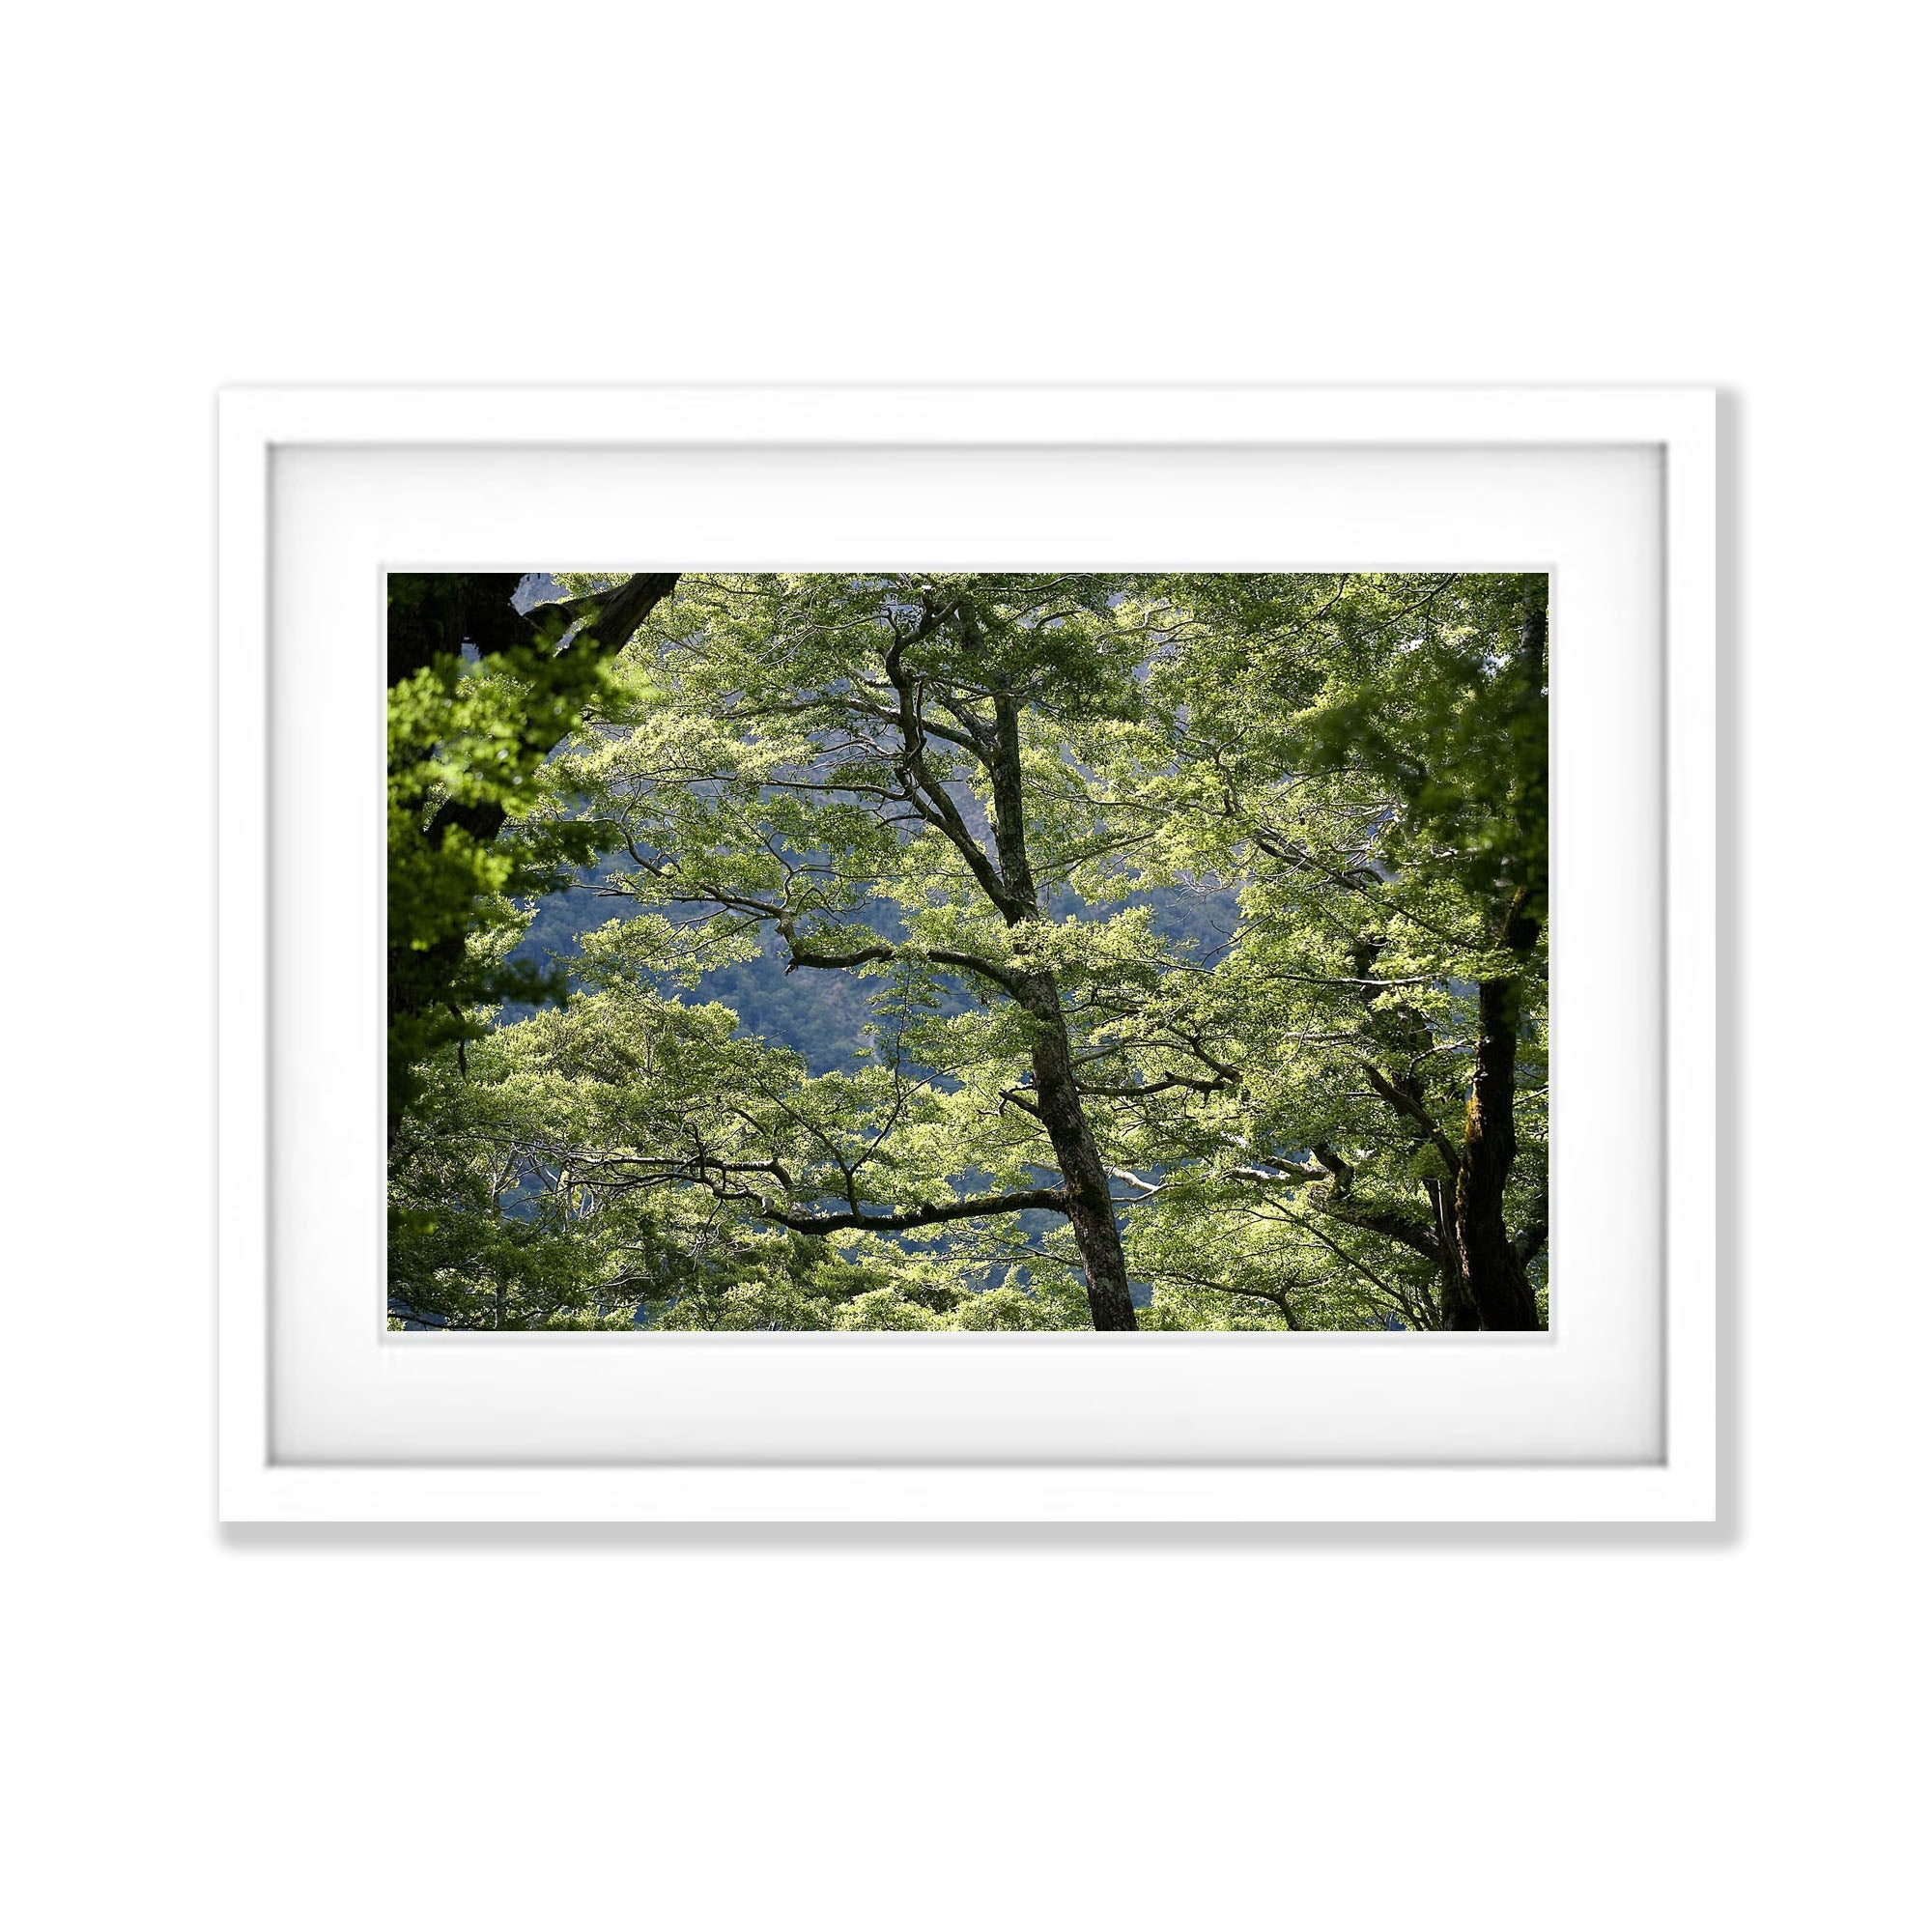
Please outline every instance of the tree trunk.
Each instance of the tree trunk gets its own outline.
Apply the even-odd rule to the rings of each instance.
[[[1032,1023],[1031,1056],[1038,1109],[1067,1189],[1068,1214],[1082,1264],[1092,1317],[1096,1330],[1132,1330],[1137,1327],[1124,1257],[1106,1172],[1076,1083],[1070,1044],[1057,979],[1049,968],[1019,975],[1015,993]],[[1008,902],[1002,913],[1015,926],[1038,916],[1037,891],[1027,854],[1018,702],[1002,681],[995,686],[993,743],[985,759],[991,781],[993,834]],[[961,616],[969,637],[977,636],[977,620],[969,608]]]
[[[1438,1303],[1442,1328],[1453,1331],[1474,1331],[1482,1325],[1477,1305],[1463,1268],[1454,1211],[1455,1180],[1431,1180],[1424,1183],[1433,1208],[1440,1253]]]
[[[1516,1063],[1522,980],[1520,974],[1478,983],[1478,1035],[1462,1159],[1455,1188],[1456,1245],[1480,1323],[1485,1329],[1524,1330],[1541,1327],[1524,1262],[1503,1220],[1504,1194],[1516,1155],[1514,1114]],[[1546,823],[1541,783],[1520,805],[1528,815],[1517,840],[1525,862],[1523,882],[1509,900],[1498,939],[1527,968],[1542,930],[1547,890],[1547,848],[1528,829]],[[1532,580],[1520,612],[1517,651],[1524,714],[1543,720],[1548,664],[1548,579]]]
[[[1070,1047],[1056,980],[1049,970],[1028,974],[1020,982],[1020,1002],[1033,1025],[1032,1062],[1039,1118],[1048,1135],[1065,1184],[1068,1215],[1081,1259],[1091,1313],[1095,1330],[1134,1330],[1137,1326],[1124,1258],[1105,1171],[1076,1086]]]
[[[1479,1026],[1472,1085],[1466,1110],[1463,1156],[1455,1186],[1454,1222],[1463,1273],[1481,1327],[1493,1330],[1532,1330],[1539,1327],[1534,1293],[1504,1222],[1504,1193],[1516,1155],[1514,1114],[1516,1054],[1520,1002],[1520,980],[1512,977],[1483,980],[1478,989]],[[1505,923],[1504,943],[1525,959],[1535,943],[1540,924],[1524,911],[1524,895],[1519,894]]]

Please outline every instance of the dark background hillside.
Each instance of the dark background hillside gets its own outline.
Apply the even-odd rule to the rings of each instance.
[[[814,1074],[847,1066],[867,1042],[861,1031],[872,1017],[868,1002],[880,983],[848,972],[785,973],[781,947],[774,935],[767,935],[763,951],[753,958],[706,973],[692,998],[725,1005],[737,1012],[743,1032],[800,1052]],[[632,909],[619,885],[630,863],[619,856],[583,870],[572,885],[536,902],[532,923],[512,956],[535,965],[561,964],[567,968],[584,934]],[[1125,903],[1152,907],[1157,930],[1200,958],[1209,957],[1233,930],[1237,909],[1234,893],[1220,889],[1170,890],[1135,895]],[[1058,914],[1086,920],[1109,917],[1122,906],[1092,906],[1068,892],[1053,901]],[[890,937],[897,925],[888,907],[869,922]],[[532,1009],[505,1007],[498,1023],[524,1018]]]

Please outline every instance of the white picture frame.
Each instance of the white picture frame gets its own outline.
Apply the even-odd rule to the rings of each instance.
[[[228,390],[220,399],[220,1217],[218,1513],[230,1521],[1714,1521],[1718,1509],[1716,1216],[1716,399],[1705,388],[647,387]],[[270,883],[298,852],[303,895],[367,911],[382,872],[375,839],[305,846],[329,802],[380,794],[380,582],[355,558],[429,567],[871,567],[880,544],[909,541],[887,504],[953,505],[970,563],[1005,567],[1014,503],[1061,504],[1047,474],[1088,477],[1145,563],[1208,563],[1201,547],[1151,556],[1163,504],[1180,524],[1209,503],[1232,529],[1245,491],[1372,524],[1378,499],[1406,520],[1393,555],[1252,536],[1222,567],[1535,565],[1517,541],[1471,537],[1575,488],[1574,541],[1587,549],[1599,502],[1654,586],[1655,679],[1644,685],[1606,643],[1591,657],[1590,732],[1575,736],[1569,836],[1605,840],[1598,870],[1656,901],[1642,955],[1579,965],[1633,987],[1634,1022],[1616,1039],[1579,1004],[1558,1020],[1565,1064],[1595,1068],[1606,1114],[1655,1122],[1657,1167],[1621,1219],[1595,1163],[1554,1146],[1560,1256],[1565,1191],[1626,1258],[1600,1299],[1644,1333],[1626,1350],[1600,1336],[1418,1338],[1293,1338],[1340,1345],[1296,1353],[1293,1428],[1268,1408],[1288,1337],[1202,1337],[1208,1349],[1151,1350],[1135,1337],[991,1337],[1014,1346],[961,1351],[949,1337],[768,1338],[839,1346],[782,1353],[693,1336],[668,1381],[647,1337],[384,1338],[325,1249],[381,1195],[379,1173],[285,1159],[292,1127],[270,1104],[298,1059],[307,982],[275,976]],[[562,516],[603,475],[692,518],[675,555],[612,554],[610,531]],[[300,1123],[324,1150],[355,1140],[369,1090],[353,1068],[310,1077]],[[1646,1376],[1642,1454],[1611,1383],[1566,1377],[1564,1349]],[[299,642],[322,586],[338,601],[327,690],[302,696],[319,655]],[[745,505],[744,529],[694,555],[704,506]],[[669,1436],[632,1429],[647,1385],[686,1419]],[[1564,893],[1565,761],[1558,705],[1556,892]],[[773,522],[764,477],[791,478],[797,524]],[[795,490],[813,466],[871,508],[840,517],[838,490]],[[327,525],[337,548],[309,571],[298,546]],[[966,1424],[975,1393],[1015,1454]],[[889,1376],[923,1392],[895,1406],[876,1343],[897,1348]],[[1654,512],[1590,478],[1642,481]],[[355,476],[398,478],[391,510]],[[816,1423],[784,1390],[820,1384]],[[367,611],[367,689],[355,636]],[[1523,1417],[1484,1429],[1520,1394]],[[1625,751],[1588,750],[1622,727]]]

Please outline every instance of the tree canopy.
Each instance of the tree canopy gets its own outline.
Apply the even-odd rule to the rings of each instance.
[[[433,648],[391,677],[392,1307],[397,1321],[440,1327],[1531,1329],[1547,1318],[1547,580],[1527,575],[1041,574],[698,575],[566,580],[567,597],[517,617],[511,579],[391,580],[392,646],[424,606],[442,613]],[[546,962],[517,945],[545,893],[561,891],[609,912]],[[835,990],[844,1052],[810,1060],[768,1023],[777,1002],[822,1008]],[[714,994],[763,972],[756,1025]]]

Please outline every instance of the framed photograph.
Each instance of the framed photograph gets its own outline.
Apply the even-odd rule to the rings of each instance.
[[[229,391],[221,398],[221,1513],[225,1520],[851,1520],[1712,1521],[1718,1509],[1715,1219],[1715,399],[1708,389],[700,388]]]

